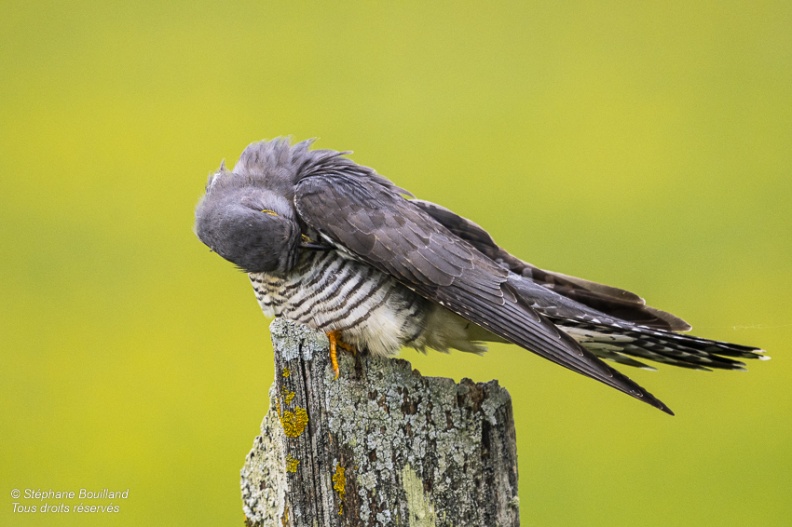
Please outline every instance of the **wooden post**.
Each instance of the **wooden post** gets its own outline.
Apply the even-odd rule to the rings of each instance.
[[[405,361],[339,353],[341,376],[336,380],[329,365],[328,341],[325,335],[283,320],[276,320],[270,325],[275,354],[275,380],[270,391],[270,407],[242,471],[241,482],[244,514],[248,525],[301,527],[328,526],[409,526],[414,527],[519,526],[517,461],[512,409],[509,394],[494,381],[476,384],[467,379],[457,384],[448,378],[424,378]]]

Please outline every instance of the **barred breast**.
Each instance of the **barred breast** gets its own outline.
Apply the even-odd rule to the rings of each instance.
[[[330,250],[326,251],[305,251],[295,269],[283,276],[264,273],[249,273],[259,306],[267,317],[282,317],[325,332],[339,331],[345,343],[379,356],[393,356],[404,345],[424,351],[427,347],[443,351],[453,348],[471,352],[482,352],[487,349],[479,342],[490,336],[487,332],[445,309],[432,303],[403,286],[393,278],[369,266]]]

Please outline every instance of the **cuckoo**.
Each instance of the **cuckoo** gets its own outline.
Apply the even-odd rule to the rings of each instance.
[[[231,172],[223,166],[209,178],[205,195],[197,206],[195,230],[203,244],[248,274],[260,306],[268,317],[284,317],[328,334],[332,367],[338,377],[337,348],[391,357],[403,347],[482,353],[488,342],[510,342],[569,369],[599,381],[671,414],[671,409],[639,385],[601,360],[650,369],[645,360],[693,369],[745,369],[741,359],[766,358],[761,349],[686,335],[691,326],[680,318],[647,305],[639,295],[620,289],[536,267],[504,251],[482,227],[439,205],[419,199],[369,168],[354,163],[345,152],[312,148],[312,140],[293,144],[283,138],[249,144]]]

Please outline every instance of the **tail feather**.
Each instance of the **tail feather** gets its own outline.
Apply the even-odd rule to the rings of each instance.
[[[706,371],[714,369],[737,370],[745,370],[745,363],[738,359],[767,359],[763,350],[753,347],[713,340],[640,326],[604,325],[566,319],[557,319],[553,321],[563,330],[599,357],[632,366],[648,368],[648,366],[636,359],[647,360],[675,366]]]

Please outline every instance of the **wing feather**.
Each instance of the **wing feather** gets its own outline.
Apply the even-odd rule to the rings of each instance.
[[[605,314],[657,329],[673,331],[687,331],[692,328],[683,320],[671,314],[646,305],[644,299],[629,291],[556,272],[544,270],[515,257],[499,247],[488,233],[474,222],[462,217],[443,207],[423,200],[410,201],[425,211],[459,237],[466,240],[489,258],[506,266],[513,272],[529,279],[568,298],[597,310]]]
[[[296,186],[295,205],[302,220],[345,251],[382,272],[392,276],[421,296],[439,304],[499,336],[567,368],[600,381],[669,413],[670,409],[633,381],[608,366],[520,299],[518,294],[509,283],[512,273],[440,223],[427,212],[375,180],[355,174],[328,173],[302,178]]]

